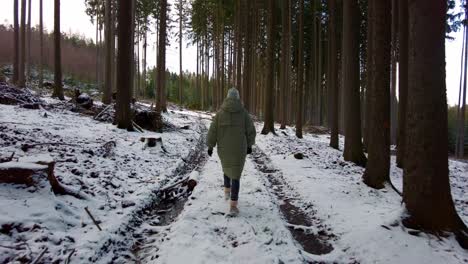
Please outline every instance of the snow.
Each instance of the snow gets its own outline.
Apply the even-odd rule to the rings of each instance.
[[[302,262],[304,257],[299,254],[290,233],[284,224],[276,206],[253,166],[251,161],[247,161],[241,184],[239,207],[241,211],[239,217],[230,217],[226,215],[229,208],[229,202],[224,200],[223,180],[220,162],[215,152],[204,168],[195,178],[198,182],[198,186],[193,193],[183,212],[169,230],[163,230],[167,233],[165,236],[159,235],[166,243],[156,240],[152,246],[158,248],[159,256],[157,263],[282,263],[295,263]]]
[[[45,169],[48,167],[45,165],[43,165],[26,162],[7,162],[3,163],[0,163],[0,170],[5,169],[15,168],[29,170],[40,170]]]
[[[200,137],[200,128],[198,117],[175,114],[168,114],[165,118],[177,126],[190,124],[191,130],[165,132],[164,134],[148,132],[144,134],[118,129],[111,124],[102,123],[69,111],[58,109],[47,112],[47,119],[44,115],[44,110],[30,110],[8,105],[0,105],[0,156],[9,156],[15,151],[15,158],[19,158],[21,166],[43,166],[30,163],[35,160],[52,158],[56,161],[55,175],[66,188],[76,190],[89,199],[79,200],[71,196],[55,196],[46,182],[39,186],[31,187],[9,184],[0,184],[0,240],[0,244],[23,248],[17,252],[0,246],[0,264],[25,255],[27,259],[34,259],[46,246],[48,250],[44,258],[45,262],[63,261],[72,249],[76,249],[81,260],[94,256],[106,241],[113,239],[120,228],[125,225],[139,208],[150,201],[155,191],[172,181],[175,169],[183,163],[183,159],[195,145]],[[139,140],[141,136],[150,134],[160,136],[168,153],[163,152],[160,147],[142,149],[145,145]],[[60,145],[47,145],[37,146],[25,152],[20,150],[20,146],[25,143],[32,144],[45,142],[66,143],[74,146]],[[88,207],[93,216],[99,221],[103,231],[99,232],[83,208]],[[104,156],[105,151],[104,144],[111,141],[115,141],[115,147],[108,157]],[[47,102],[58,103],[55,99],[46,98]],[[5,163],[0,166],[9,166]]]
[[[400,223],[402,217],[405,213],[404,207],[401,202],[401,197],[388,186],[381,190],[375,190],[366,186],[361,179],[364,169],[343,160],[342,152],[328,147],[329,141],[329,135],[319,135],[305,134],[303,139],[297,139],[294,135],[294,130],[289,128],[285,131],[288,137],[281,133],[277,136],[269,135],[265,137],[259,136],[257,142],[258,146],[269,154],[273,164],[280,168],[291,187],[297,192],[296,203],[303,206],[309,201],[313,204],[318,214],[339,238],[334,244],[335,250],[346,251],[348,257],[354,258],[360,263],[459,263],[468,260],[468,253],[460,247],[453,236],[443,240],[431,235],[422,233],[418,236],[409,235],[406,229]],[[466,191],[466,187],[468,180],[468,166],[463,166],[460,162],[450,161],[452,192],[458,210],[464,221],[468,221],[467,215],[468,211]],[[393,156],[391,170],[392,180],[401,189],[402,170],[395,167],[395,160]],[[293,154],[298,152],[302,153],[307,157],[302,160],[294,159]],[[340,137],[340,148],[343,148],[343,138]],[[340,262],[344,260],[332,260]]]
[[[55,175],[64,186],[81,194],[84,199],[67,196],[54,195],[46,180],[34,187],[0,183],[0,263],[17,262],[29,262],[47,247],[42,263],[62,262],[75,250],[71,257],[72,263],[132,263],[129,259],[116,258],[116,250],[120,250],[123,256],[133,255],[141,263],[402,263],[468,263],[468,253],[460,247],[453,237],[441,238],[423,233],[412,235],[400,224],[405,212],[400,196],[388,186],[381,190],[373,190],[361,182],[364,169],[342,160],[342,152],[328,147],[329,136],[305,133],[303,139],[297,139],[293,129],[277,130],[278,135],[257,135],[256,151],[265,153],[267,165],[283,175],[286,183],[281,187],[285,197],[275,195],[269,182],[271,175],[260,171],[252,155],[248,156],[242,178],[239,199],[240,216],[228,217],[229,202],[224,200],[222,169],[216,150],[208,161],[197,163],[188,173],[181,170],[191,153],[204,150],[199,149],[213,113],[191,111],[172,106],[163,118],[177,127],[190,126],[187,130],[178,129],[159,133],[146,131],[142,133],[128,132],[59,107],[51,110],[30,110],[13,106],[0,105],[0,157],[8,157],[15,151],[14,161],[0,164],[0,168],[12,163],[23,166],[43,166],[34,164],[38,161],[56,161]],[[172,222],[166,223],[158,216],[148,219],[141,216],[154,201],[157,192],[187,176],[199,183]],[[452,195],[461,218],[468,223],[468,164],[459,161],[449,160]],[[311,233],[318,233],[324,225],[334,236],[327,241],[334,248],[331,252],[317,256],[306,252],[291,233],[292,228]],[[280,207],[286,200],[316,219],[323,225],[300,225],[287,222]],[[402,171],[396,167],[392,157],[391,180],[401,191]],[[153,148],[146,147],[140,137],[161,137],[165,150],[158,144]],[[63,143],[68,144],[40,145],[23,152],[20,147],[26,143]],[[85,211],[86,206],[104,231],[99,231]],[[132,248],[139,236],[145,242],[136,253]],[[57,100],[45,96],[42,101],[57,105]],[[304,153],[304,160],[294,159],[294,153]],[[257,123],[257,131],[261,130],[261,123]],[[343,137],[339,146],[343,149]]]

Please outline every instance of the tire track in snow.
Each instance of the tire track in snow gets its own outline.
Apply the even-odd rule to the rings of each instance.
[[[240,213],[238,217],[226,217],[230,203],[224,200],[222,169],[215,149],[213,157],[208,160],[204,167],[196,177],[198,185],[176,221],[168,226],[155,228],[156,234],[152,236],[153,241],[145,245],[148,249],[144,261],[154,263],[249,263],[255,264],[264,263],[306,263],[305,259],[290,233],[286,228],[276,205],[260,178],[262,175],[255,169],[255,165],[251,160],[247,160],[241,182],[239,205]]]
[[[298,196],[292,187],[289,186],[283,176],[283,173],[273,165],[271,161],[267,156],[260,148],[256,147],[253,152],[250,158],[255,164],[257,170],[261,173],[266,175],[264,183],[270,191],[273,196],[277,199],[278,206],[283,216],[287,222],[286,225],[295,239],[303,248],[308,253],[316,255],[322,255],[327,254],[333,251],[333,247],[330,242],[337,237],[332,233],[330,228],[326,227],[322,220],[315,216],[313,205],[309,203],[302,206],[297,206],[295,201]]]

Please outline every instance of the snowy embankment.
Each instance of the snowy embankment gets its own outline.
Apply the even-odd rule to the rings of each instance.
[[[288,128],[284,133],[278,130],[278,136],[271,135],[258,137],[257,144],[264,152],[269,154],[273,164],[282,171],[289,184],[298,194],[292,202],[303,207],[309,203],[313,204],[317,216],[322,219],[338,238],[333,244],[336,250],[346,251],[347,256],[361,263],[468,263],[468,253],[460,247],[453,236],[446,239],[442,239],[424,233],[410,232],[417,235],[410,235],[407,229],[401,225],[401,218],[404,213],[404,208],[401,202],[401,197],[388,186],[381,190],[375,190],[366,186],[361,179],[364,169],[343,160],[342,153],[329,147],[329,135],[318,135],[306,133],[303,139],[297,139],[293,129]],[[468,224],[468,164],[450,160],[449,164],[452,194],[458,211],[463,220]],[[395,160],[393,156],[391,168],[391,175],[393,183],[401,190],[402,182],[402,170],[395,167]],[[303,153],[306,158],[299,160],[292,156],[296,153]],[[343,149],[343,138],[340,138],[340,149]],[[334,259],[338,262],[347,262],[342,259]]]
[[[64,262],[69,256],[74,263],[89,263],[89,258],[105,252],[110,240],[118,240],[126,233],[125,227],[138,211],[149,202],[156,191],[175,180],[176,169],[186,162],[182,159],[193,151],[202,134],[199,119],[196,115],[186,115],[181,111],[165,114],[164,118],[175,127],[189,126],[189,129],[173,129],[162,134],[149,132],[141,133],[118,129],[113,125],[96,121],[88,116],[82,116],[59,107],[48,111],[24,109],[18,106],[0,105],[0,157],[8,157],[14,152],[14,161],[32,157],[36,157],[55,160],[55,176],[67,188],[80,194],[85,199],[80,199],[66,195],[54,195],[45,177],[38,185],[29,186],[0,183],[0,263],[19,262],[31,262],[47,249],[40,263]],[[145,148],[140,139],[144,136],[161,137],[164,147]],[[51,143],[58,143],[54,145],[35,145],[25,152],[20,149],[23,144]],[[103,231],[99,230],[85,210],[86,206]],[[47,103],[59,103],[57,101],[47,98]]]

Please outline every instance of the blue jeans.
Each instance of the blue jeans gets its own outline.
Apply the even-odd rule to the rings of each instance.
[[[237,201],[238,199],[239,190],[240,186],[240,182],[239,180],[231,179],[225,175],[224,176],[224,187],[227,188],[231,188],[231,200],[233,201]]]

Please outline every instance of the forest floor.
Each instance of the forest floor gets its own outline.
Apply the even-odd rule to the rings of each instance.
[[[29,263],[37,258],[46,250],[39,263],[131,263],[468,263],[468,253],[459,246],[452,234],[443,238],[407,229],[400,224],[404,212],[401,197],[388,186],[381,190],[369,189],[361,180],[363,169],[343,160],[341,152],[328,147],[329,134],[304,133],[304,139],[297,139],[292,128],[277,131],[277,135],[257,135],[257,142],[252,155],[248,156],[241,182],[239,206],[241,212],[238,217],[228,217],[228,202],[223,199],[222,172],[216,149],[212,157],[207,157],[204,142],[211,114],[185,110],[172,106],[163,119],[173,127],[161,133],[145,131],[141,133],[121,130],[109,123],[95,121],[92,117],[69,111],[63,103],[45,96],[40,98],[47,107],[28,109],[15,105],[0,105],[0,158],[8,157],[14,152],[14,161],[25,161],[33,157],[46,157],[56,160],[55,175],[64,186],[82,195],[82,200],[66,195],[54,195],[45,180],[33,186],[0,183],[0,263]],[[468,223],[468,164],[450,160],[450,177],[453,197],[458,211],[464,221]],[[192,193],[181,187],[166,193],[167,187],[188,177],[199,182]],[[140,137],[161,137],[164,147],[147,148]],[[396,168],[392,159],[391,175],[393,183],[401,190],[402,181],[400,169]],[[73,145],[46,145],[36,146],[26,151],[21,150],[22,145],[45,142],[64,143]],[[98,228],[83,208],[87,207],[102,229]],[[301,152],[303,159],[293,157]],[[257,132],[261,129],[261,123],[257,123]]]

